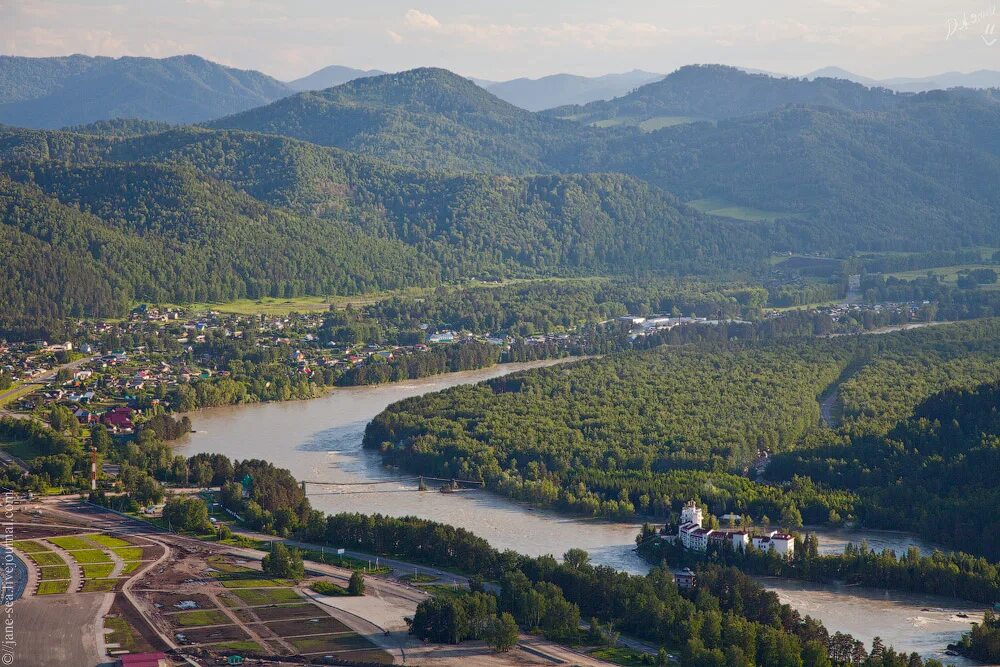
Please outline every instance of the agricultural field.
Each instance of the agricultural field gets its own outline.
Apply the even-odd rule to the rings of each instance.
[[[987,269],[997,271],[999,267],[994,264],[964,264],[951,266],[922,269],[917,270],[886,273],[886,277],[896,278],[902,280],[913,280],[931,275],[936,276],[942,283],[952,286],[956,286],[961,275],[977,269]],[[1000,283],[980,285],[978,289],[1000,289]]]
[[[704,198],[684,202],[689,206],[705,214],[750,222],[772,222],[780,218],[790,216],[790,213],[775,211],[769,211],[738,205],[720,198]]]

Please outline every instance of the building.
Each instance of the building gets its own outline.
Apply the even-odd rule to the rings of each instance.
[[[682,590],[687,590],[691,589],[695,586],[696,580],[695,574],[688,568],[682,570],[674,573],[674,579],[678,588]]]
[[[144,653],[128,654],[120,656],[118,660],[121,667],[167,667],[171,664],[168,660],[166,654],[161,652],[154,653]]]
[[[756,548],[762,550],[773,550],[783,556],[791,556],[794,552],[794,538],[790,535],[773,531],[763,536],[753,536],[745,530],[716,530],[703,528],[703,512],[692,499],[682,509],[676,539],[687,549],[705,552],[711,544],[721,549],[727,542],[734,550],[744,551],[751,543]]]
[[[754,536],[752,540],[753,545],[757,550],[766,551],[772,550],[782,556],[788,557],[794,554],[794,537],[788,534],[772,531],[768,534],[763,536]]]

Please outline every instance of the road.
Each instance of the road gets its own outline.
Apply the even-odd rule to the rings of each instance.
[[[839,395],[839,387],[834,387],[834,389],[820,401],[821,418],[824,424],[830,428],[836,428],[839,424],[839,415],[836,414],[837,410],[837,399]]]

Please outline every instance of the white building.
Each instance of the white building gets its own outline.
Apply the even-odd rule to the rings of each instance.
[[[773,550],[780,555],[787,557],[794,554],[794,540],[793,536],[775,531],[771,531],[769,534],[762,536],[754,536],[752,539],[753,546],[757,549],[763,551]]]
[[[682,508],[677,538],[685,548],[697,551],[707,551],[709,544],[720,546],[728,542],[734,550],[744,550],[752,543],[755,548],[762,550],[773,550],[783,556],[791,556],[794,552],[794,537],[773,531],[763,536],[751,536],[746,530],[716,530],[703,528],[703,512],[694,501],[690,501]]]

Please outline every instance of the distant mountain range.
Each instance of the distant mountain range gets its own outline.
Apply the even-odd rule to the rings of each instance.
[[[990,70],[978,70],[970,73],[948,72],[933,76],[921,77],[901,77],[879,80],[859,75],[838,67],[827,67],[803,75],[810,80],[822,77],[842,79],[855,82],[867,86],[880,86],[899,92],[923,92],[931,90],[945,90],[951,88],[962,87],[979,89],[990,88],[1000,88],[1000,71]]]
[[[321,90],[340,85],[356,79],[387,74],[383,71],[374,69],[365,70],[336,65],[332,65],[323,68],[306,76],[287,82],[288,86],[294,90],[298,91]]]
[[[287,85],[259,72],[229,68],[193,55],[171,57],[162,59],[128,57],[114,58],[75,55],[63,58],[0,57],[0,123],[34,128],[55,128],[117,118],[135,118],[173,123],[201,122],[268,103],[294,92]]]
[[[532,111],[539,111],[555,107],[573,104],[585,104],[593,101],[610,99],[624,95],[648,83],[662,79],[665,75],[639,70],[629,72],[590,77],[567,74],[557,74],[536,79],[522,78],[501,82],[475,80],[478,84],[501,99],[524,109]]]

